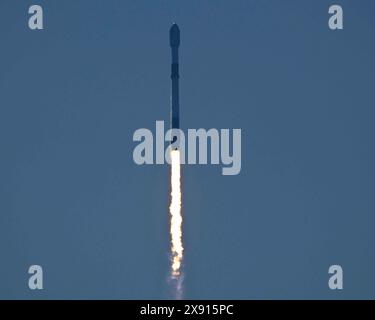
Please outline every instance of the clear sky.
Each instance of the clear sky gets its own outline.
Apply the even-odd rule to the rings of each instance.
[[[55,299],[101,298],[105,299],[168,298],[169,234],[168,228],[169,170],[167,165],[136,166],[133,161],[133,131],[142,127],[153,129],[157,120],[169,120],[170,82],[170,54],[168,31],[172,22],[177,22],[181,30],[180,64],[181,128],[242,128],[242,170],[238,176],[222,176],[220,166],[183,166],[183,196],[185,259],[185,297],[190,299],[331,298],[375,298],[374,136],[375,2],[371,0],[354,1],[272,0],[152,1],[94,0],[26,1],[2,0],[0,26],[0,275],[0,298]],[[45,30],[32,32],[27,25],[28,7],[33,4],[43,5]],[[328,6],[339,3],[344,8],[344,31],[331,31],[328,27]],[[27,287],[28,267],[33,264],[42,265],[44,272],[44,290],[32,291]],[[339,263],[344,269],[344,291],[333,291],[328,288],[328,266]]]

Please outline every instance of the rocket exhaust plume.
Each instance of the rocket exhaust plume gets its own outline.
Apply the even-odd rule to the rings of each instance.
[[[171,195],[170,214],[171,222],[170,229],[171,239],[172,261],[172,276],[176,277],[180,275],[181,270],[181,264],[183,255],[182,234],[181,196],[180,167],[180,154],[179,150],[171,150]]]
[[[171,150],[171,201],[169,209],[170,211],[170,225],[171,247],[171,278],[176,281],[176,298],[182,298],[182,269],[183,251],[184,251],[182,239],[182,224],[183,220],[181,210],[182,195],[181,194],[181,181],[180,158],[180,150]]]
[[[174,145],[170,148],[171,166],[171,200],[169,209],[170,213],[170,225],[171,247],[171,263],[170,278],[173,282],[175,286],[175,299],[181,299],[183,294],[183,276],[182,272],[183,252],[184,251],[182,237],[182,223],[183,221],[181,208],[182,206],[181,175],[180,152],[178,145],[176,145],[176,138],[170,143]],[[180,32],[177,24],[173,24],[170,30],[169,38],[170,42],[172,56],[171,73],[172,86],[171,103],[171,125],[172,129],[179,129],[179,69],[178,49],[180,44]]]

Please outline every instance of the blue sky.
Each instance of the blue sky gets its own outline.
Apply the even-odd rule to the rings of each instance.
[[[259,1],[114,1],[85,0],[37,1],[44,9],[45,30],[33,32],[27,28],[28,8],[34,1],[5,1],[0,2],[2,14],[0,33],[2,44],[0,67],[0,227],[1,273],[0,298],[31,299],[91,299],[162,299],[170,297],[167,283],[169,238],[168,228],[169,166],[136,166],[133,161],[133,131],[143,127],[153,129],[157,120],[169,120],[170,80],[170,53],[168,31],[172,22],[177,22],[181,30],[180,64],[181,128],[242,128],[242,170],[238,176],[222,176],[220,166],[183,166],[183,196],[185,259],[185,297],[191,299],[273,299],[280,298],[317,299],[375,298],[374,217],[374,102],[373,79],[375,68],[374,19],[375,5],[373,1]],[[344,10],[344,31],[331,31],[328,27],[328,7],[333,3],[342,5]],[[344,291],[331,291],[328,287],[328,266],[339,263],[344,269]],[[40,264],[44,271],[44,290],[32,291],[27,288],[28,266]]]

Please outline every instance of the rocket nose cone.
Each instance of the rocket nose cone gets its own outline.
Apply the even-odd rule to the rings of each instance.
[[[178,47],[180,44],[180,31],[178,25],[175,23],[171,26],[170,31],[170,46],[173,47]]]

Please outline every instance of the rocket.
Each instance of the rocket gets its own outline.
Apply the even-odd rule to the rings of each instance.
[[[179,56],[178,52],[180,43],[180,31],[178,26],[175,22],[170,29],[169,36],[171,51],[171,59],[172,57],[171,66],[171,83],[172,87],[171,94],[171,129],[179,129],[180,125],[179,114]],[[175,135],[171,141],[172,145],[177,139]],[[176,150],[178,147],[176,145]]]

